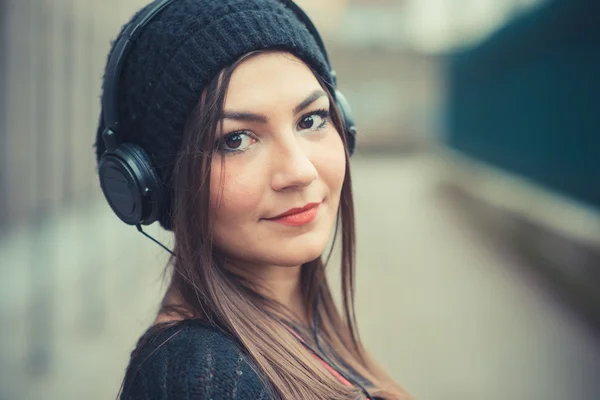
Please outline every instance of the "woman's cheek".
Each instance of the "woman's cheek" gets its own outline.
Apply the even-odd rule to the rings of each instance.
[[[237,171],[236,165],[231,165],[225,169],[214,172],[216,176],[211,176],[211,205],[220,219],[226,218],[230,220],[248,217],[256,210],[257,203],[260,197],[258,191],[261,186],[256,178],[257,174],[252,174],[249,168],[242,168]]]
[[[344,145],[342,139],[336,131],[329,136],[326,146],[323,151],[320,173],[330,187],[331,190],[337,189],[341,189],[345,176],[346,166],[346,161]]]

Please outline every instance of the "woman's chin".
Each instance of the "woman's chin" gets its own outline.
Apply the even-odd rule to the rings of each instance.
[[[309,245],[311,244],[304,245],[286,246],[280,247],[271,253],[273,259],[271,264],[285,266],[298,266],[314,260],[322,255],[328,242]]]

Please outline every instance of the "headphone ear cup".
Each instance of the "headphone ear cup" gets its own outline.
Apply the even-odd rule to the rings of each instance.
[[[340,111],[344,125],[344,128],[349,154],[353,155],[356,145],[356,138],[357,130],[355,124],[354,119],[351,108],[347,100],[340,90],[336,89],[335,93],[336,101],[337,106]]]
[[[122,221],[130,225],[149,225],[158,219],[161,203],[160,182],[147,154],[141,147],[128,143],[123,143],[116,150],[105,152],[100,161],[98,171],[101,187],[106,199],[114,212]]]

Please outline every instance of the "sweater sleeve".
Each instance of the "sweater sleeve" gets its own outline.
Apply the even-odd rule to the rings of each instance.
[[[272,398],[267,385],[259,376],[253,367],[249,358],[235,341],[217,330],[197,324],[188,324],[173,329],[168,329],[158,335],[141,340],[133,354],[127,370],[119,400],[267,400]]]

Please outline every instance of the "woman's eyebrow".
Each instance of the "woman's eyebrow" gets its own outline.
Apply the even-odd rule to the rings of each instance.
[[[266,115],[248,112],[224,111],[221,119],[230,119],[238,121],[255,122],[265,124],[269,123],[269,119]],[[293,113],[297,114],[306,108],[313,103],[318,99],[327,95],[323,90],[315,90],[304,100],[300,103],[293,109]]]
[[[294,114],[297,114],[306,108],[311,104],[321,97],[326,96],[326,93],[322,90],[315,90],[315,91],[311,93],[308,97],[295,107],[293,111]]]
[[[247,112],[225,111],[224,112],[221,119],[230,119],[238,121],[252,122],[256,122],[265,124],[269,122],[269,118],[263,114],[258,114]]]

